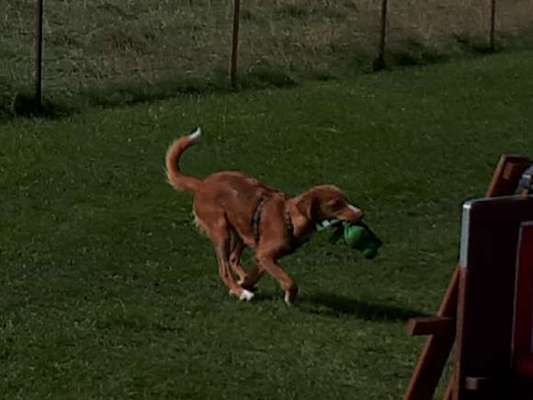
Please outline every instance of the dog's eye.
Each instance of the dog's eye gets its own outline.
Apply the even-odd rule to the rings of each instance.
[[[341,200],[337,199],[333,200],[332,200],[327,203],[329,207],[333,208],[334,209],[342,208],[344,204],[345,203]]]

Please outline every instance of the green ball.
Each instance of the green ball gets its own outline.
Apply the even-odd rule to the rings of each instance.
[[[365,258],[372,259],[377,256],[379,248],[382,244],[381,240],[375,236],[376,235],[363,224],[359,225],[360,224],[351,225],[347,224],[344,228],[344,239],[347,245],[361,252]]]
[[[346,243],[351,247],[355,247],[363,237],[365,233],[365,231],[364,227],[357,225],[346,225],[344,231],[344,238]]]

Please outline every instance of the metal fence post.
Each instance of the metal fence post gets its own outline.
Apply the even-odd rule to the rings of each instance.
[[[388,0],[382,0],[381,13],[381,24],[380,39],[379,46],[378,55],[373,64],[373,70],[375,71],[382,70],[385,66],[385,59],[386,37],[387,30],[388,8]]]
[[[232,46],[232,50],[230,70],[230,78],[232,86],[236,88],[238,81],[238,62],[239,40],[240,14],[240,0],[234,0],[233,30]]]
[[[40,107],[42,104],[42,83],[43,73],[42,69],[43,59],[43,2],[44,0],[35,0],[34,9],[34,51],[35,55],[34,74],[34,84],[35,86],[34,99],[36,106]]]
[[[491,0],[491,8],[490,35],[489,42],[490,50],[493,51],[495,50],[495,34],[496,14],[496,0]]]

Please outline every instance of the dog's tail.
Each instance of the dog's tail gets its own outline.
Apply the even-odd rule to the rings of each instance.
[[[194,177],[186,176],[182,174],[179,166],[179,162],[182,155],[188,148],[199,141],[201,134],[201,129],[197,128],[194,132],[187,136],[182,137],[176,140],[168,149],[166,155],[166,171],[169,184],[173,186],[176,190],[194,192],[198,189],[202,182],[200,179]]]

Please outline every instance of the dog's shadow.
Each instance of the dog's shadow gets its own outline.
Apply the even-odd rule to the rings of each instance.
[[[374,303],[329,293],[320,293],[302,299],[299,306],[303,311],[315,314],[336,317],[346,316],[364,320],[398,322],[399,321],[405,321],[413,317],[427,316],[428,315],[418,310],[386,304]]]
[[[319,293],[312,295],[303,295],[296,304],[297,309],[307,313],[338,318],[341,317],[351,317],[366,320],[391,322],[406,321],[410,318],[415,317],[426,317],[429,315],[418,310],[386,304],[374,303],[329,293]],[[271,293],[265,293],[259,296],[253,301],[278,301],[280,297]]]

